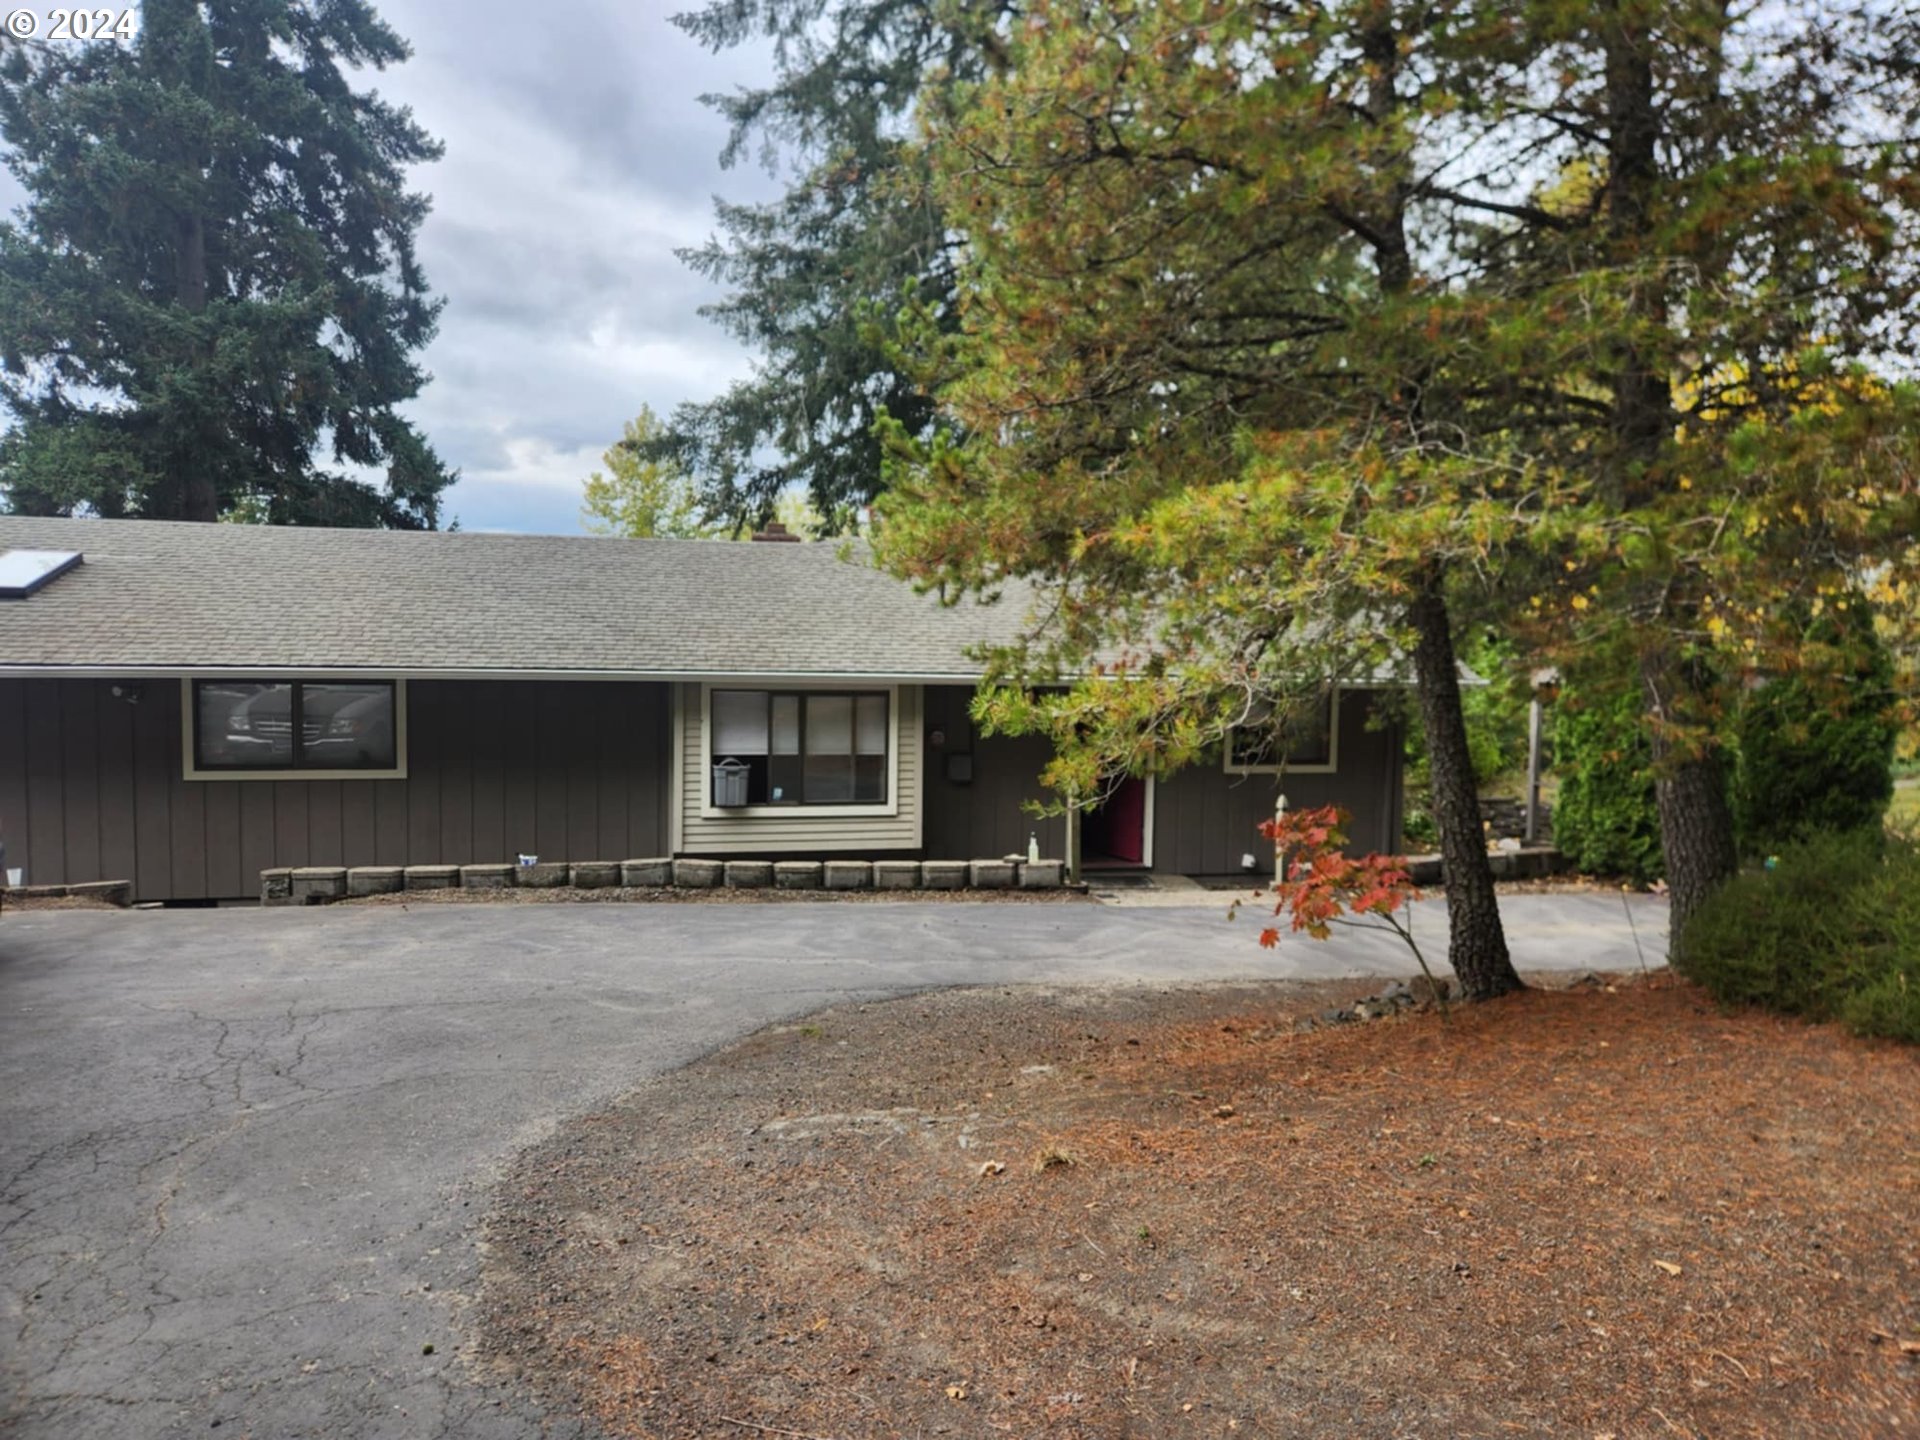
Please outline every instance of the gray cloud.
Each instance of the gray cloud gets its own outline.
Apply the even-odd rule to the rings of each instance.
[[[445,7],[422,0],[389,0],[381,12],[414,46],[413,60],[373,81],[446,143],[447,157],[417,177],[435,203],[419,241],[429,280],[448,302],[440,334],[424,358],[436,378],[410,411],[464,478],[448,496],[448,510],[470,528],[576,530],[579,484],[643,402],[664,415],[682,400],[705,398],[748,369],[749,357],[696,312],[716,294],[672,254],[711,233],[713,194],[748,200],[773,194],[774,182],[754,168],[719,169],[725,127],[696,97],[765,78],[769,58],[756,49],[712,57],[668,22],[679,3],[575,3],[532,10],[499,0],[470,0],[451,22]]]
[[[423,357],[434,379],[407,410],[463,479],[447,495],[447,515],[471,529],[578,530],[579,484],[643,403],[663,415],[683,400],[708,398],[749,368],[750,357],[696,312],[716,294],[672,254],[710,234],[714,194],[740,201],[770,197],[778,186],[756,167],[719,168],[725,128],[697,96],[765,80],[771,59],[756,47],[713,57],[670,24],[670,15],[701,0],[577,1],[548,5],[514,4],[511,0],[374,0],[383,16],[414,47],[412,60],[385,73],[362,72],[354,82],[405,105],[447,147],[444,160],[416,171],[413,184],[434,198],[418,244],[430,285],[447,302],[438,336]],[[23,198],[10,177],[0,171],[0,209],[12,210]]]

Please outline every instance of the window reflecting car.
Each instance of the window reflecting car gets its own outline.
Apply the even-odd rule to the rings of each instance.
[[[275,768],[391,769],[395,763],[394,689],[389,683],[280,682],[208,684],[198,690],[200,764],[216,767],[267,769]],[[300,727],[297,745],[293,730],[297,688]]]

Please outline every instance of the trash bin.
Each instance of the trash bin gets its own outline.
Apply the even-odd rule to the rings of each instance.
[[[749,765],[737,759],[730,758],[713,765],[714,805],[718,808],[737,808],[747,806],[748,800]]]

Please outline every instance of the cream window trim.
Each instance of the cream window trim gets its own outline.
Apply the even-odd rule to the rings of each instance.
[[[324,682],[344,680],[340,673],[315,672],[290,675],[235,674],[230,676],[197,676],[180,680],[183,779],[190,781],[306,781],[407,779],[408,772],[408,680],[391,676],[355,675],[346,682],[390,681],[394,685],[395,767],[388,769],[332,769],[298,768],[250,770],[198,768],[195,761],[195,723],[193,688],[196,680],[252,681],[257,680]]]
[[[1294,775],[1335,774],[1338,770],[1341,697],[1343,686],[1334,686],[1329,701],[1328,761],[1319,764],[1283,763],[1248,765],[1234,763],[1231,733],[1223,746],[1223,770],[1228,775],[1286,774]]]
[[[761,818],[821,819],[898,816],[899,812],[899,770],[902,718],[898,685],[871,685],[819,681],[803,684],[778,681],[747,680],[736,683],[702,684],[699,734],[701,819]],[[715,689],[777,691],[783,693],[828,692],[838,694],[885,694],[888,698],[887,800],[883,803],[763,805],[721,808],[712,804],[712,693]]]

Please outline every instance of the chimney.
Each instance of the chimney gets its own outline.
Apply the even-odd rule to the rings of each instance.
[[[753,533],[749,538],[754,542],[783,543],[800,543],[801,537],[788,531],[782,522],[772,519],[760,530]]]

